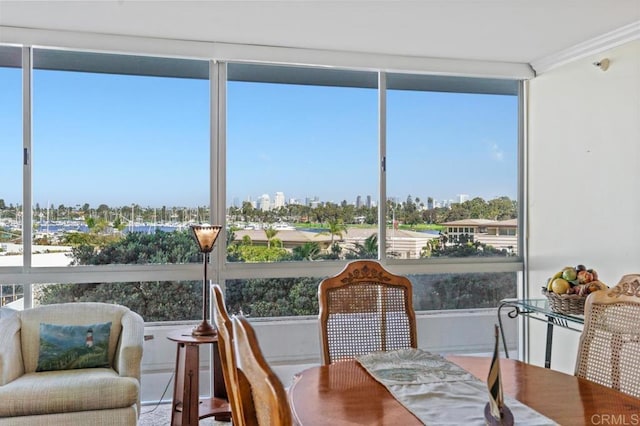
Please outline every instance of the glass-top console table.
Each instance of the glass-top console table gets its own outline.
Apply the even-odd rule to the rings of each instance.
[[[547,323],[545,357],[545,367],[550,369],[551,361],[551,352],[553,340],[553,329],[554,325],[579,332],[583,329],[574,327],[575,324],[584,324],[584,316],[558,313],[551,310],[548,301],[545,297],[544,299],[505,299],[501,300],[498,308],[498,320],[506,359],[509,358],[502,323],[502,318],[501,311],[505,308],[510,309],[507,313],[508,318],[517,318],[518,315],[523,315],[529,318],[545,322]]]

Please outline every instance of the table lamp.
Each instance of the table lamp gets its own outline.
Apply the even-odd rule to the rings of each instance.
[[[216,329],[207,321],[207,314],[209,310],[209,292],[207,276],[207,270],[209,255],[212,251],[218,235],[222,227],[218,225],[192,225],[191,229],[201,252],[204,258],[204,274],[202,290],[203,306],[203,319],[201,323],[192,330],[192,335],[197,336],[211,336],[216,334]]]

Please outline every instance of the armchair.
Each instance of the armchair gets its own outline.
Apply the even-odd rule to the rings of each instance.
[[[0,426],[44,425],[48,426],[67,425],[135,425],[139,416],[140,398],[140,370],[144,336],[144,323],[140,315],[123,306],[101,303],[65,303],[28,309],[0,319]],[[82,325],[111,322],[107,348],[108,366],[95,368],[83,368],[49,371],[36,371],[39,363],[40,345],[40,328],[43,323],[57,325]]]

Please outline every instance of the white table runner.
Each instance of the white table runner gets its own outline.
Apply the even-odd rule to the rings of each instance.
[[[484,408],[490,397],[486,384],[460,367],[440,356],[418,349],[402,349],[394,351],[370,353],[356,358],[360,363],[373,377],[387,388],[391,394],[426,425],[485,425]],[[557,424],[550,419],[518,401],[505,395],[505,403],[513,414],[516,425],[538,426]]]

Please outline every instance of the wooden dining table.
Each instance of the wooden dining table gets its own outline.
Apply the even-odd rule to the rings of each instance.
[[[367,372],[355,359],[311,368],[296,375],[294,382],[289,389],[289,400],[295,421],[301,426],[348,425],[423,425],[421,421],[392,396],[390,392]],[[561,425],[575,426],[582,425],[627,425],[640,424],[640,400],[599,384],[567,374],[510,359],[500,359],[503,392]],[[481,380],[486,381],[491,358],[466,356],[447,356],[448,360],[460,366]]]

